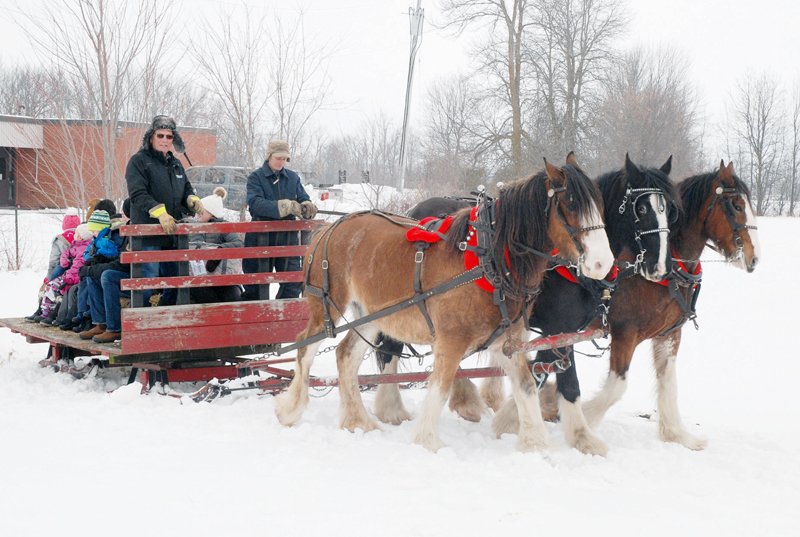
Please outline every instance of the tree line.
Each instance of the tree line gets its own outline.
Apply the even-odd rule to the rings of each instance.
[[[465,194],[480,184],[490,185],[519,178],[541,167],[542,157],[556,161],[574,150],[588,173],[595,174],[621,167],[626,152],[636,162],[654,166],[673,154],[673,177],[711,170],[721,158],[734,160],[737,174],[750,185],[759,214],[797,214],[800,141],[800,85],[788,90],[767,73],[749,74],[732,84],[726,119],[711,126],[704,119],[692,81],[686,78],[690,62],[686,54],[669,47],[620,49],[621,36],[630,23],[623,0],[441,0],[439,26],[457,37],[469,29],[475,36],[469,69],[436,80],[424,97],[423,110],[417,111],[407,150],[406,188],[417,188],[422,195]],[[302,10],[291,16],[226,4],[176,41],[169,30],[176,27],[177,15],[172,1],[44,0],[44,10],[17,5],[15,20],[29,35],[36,62],[28,65],[0,63],[0,112],[59,120],[84,119],[100,120],[105,167],[100,171],[105,196],[117,192],[125,177],[115,155],[114,132],[120,121],[147,123],[156,114],[167,113],[184,125],[215,128],[218,139],[217,163],[254,169],[260,165],[269,139],[285,139],[294,147],[293,167],[320,183],[336,184],[343,170],[350,183],[368,178],[374,185],[392,185],[399,170],[400,126],[384,109],[366,118],[353,132],[333,133],[314,122],[320,110],[335,107],[330,61],[338,45],[307,33]],[[723,140],[711,148],[710,139]]]

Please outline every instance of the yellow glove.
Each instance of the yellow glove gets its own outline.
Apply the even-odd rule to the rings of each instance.
[[[307,219],[313,219],[316,215],[318,210],[316,206],[310,201],[303,201],[301,205],[302,218]]]
[[[301,217],[303,213],[302,209],[301,204],[293,200],[286,199],[282,199],[277,201],[278,209],[280,218],[285,218],[286,216],[293,215],[297,217]]]
[[[167,234],[174,234],[176,227],[176,223],[173,217],[167,212],[164,204],[159,204],[151,209],[149,212],[150,218],[157,218],[163,229]]]
[[[204,208],[200,199],[196,195],[192,195],[187,198],[187,206],[198,215],[202,215],[204,212]]]

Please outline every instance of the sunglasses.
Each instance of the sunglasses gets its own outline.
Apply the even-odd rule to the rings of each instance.
[[[175,137],[173,135],[169,134],[157,133],[156,136],[159,139],[161,139],[166,138],[167,140],[171,140]]]

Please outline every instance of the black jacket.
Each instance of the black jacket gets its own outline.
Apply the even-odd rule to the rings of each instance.
[[[180,220],[184,214],[192,214],[186,203],[187,198],[195,192],[187,178],[185,171],[180,161],[169,152],[166,157],[160,152],[150,149],[141,149],[129,160],[126,170],[126,180],[131,203],[131,224],[159,224],[158,218],[150,218],[150,210],[163,203],[167,212],[176,220]],[[145,244],[167,246],[172,244],[172,237],[146,239]]]
[[[311,200],[302,185],[299,176],[294,171],[284,168],[276,174],[269,166],[266,160],[262,167],[250,174],[247,183],[247,200],[253,221],[276,220],[280,219],[277,203],[279,199],[289,199],[300,203]],[[291,220],[296,218],[291,214],[283,219]]]

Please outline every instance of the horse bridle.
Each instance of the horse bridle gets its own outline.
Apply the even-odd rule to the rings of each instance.
[[[635,232],[635,240],[639,248],[639,252],[633,265],[634,273],[641,273],[644,256],[647,250],[643,246],[641,238],[646,235],[657,233],[670,233],[669,227],[643,230],[641,226],[641,221],[635,209],[636,205],[641,197],[653,194],[658,195],[659,206],[662,210],[666,210],[666,202],[664,193],[661,189],[649,187],[633,189],[628,183],[626,192],[618,209],[619,214],[623,216],[629,206],[634,218]]]
[[[564,260],[559,264],[565,265],[569,268],[579,268],[581,264],[585,261],[585,251],[579,240],[577,239],[578,235],[595,230],[605,229],[605,224],[600,224],[576,229],[568,224],[559,207],[557,194],[562,194],[568,190],[566,186],[556,188],[550,188],[547,194],[551,201],[548,205],[544,216],[548,216],[551,205],[557,217],[569,235],[579,254],[579,257],[576,264],[571,263]]]
[[[705,228],[715,205],[719,201],[726,219],[731,227],[736,248],[729,260],[739,259],[743,252],[744,244],[739,233],[742,229],[755,230],[759,229],[754,225],[740,224],[736,221],[735,210],[731,199],[736,196],[744,196],[744,192],[740,192],[735,188],[718,186],[715,191],[715,195],[709,207],[704,221],[703,228]],[[715,247],[714,249],[719,252]]]

